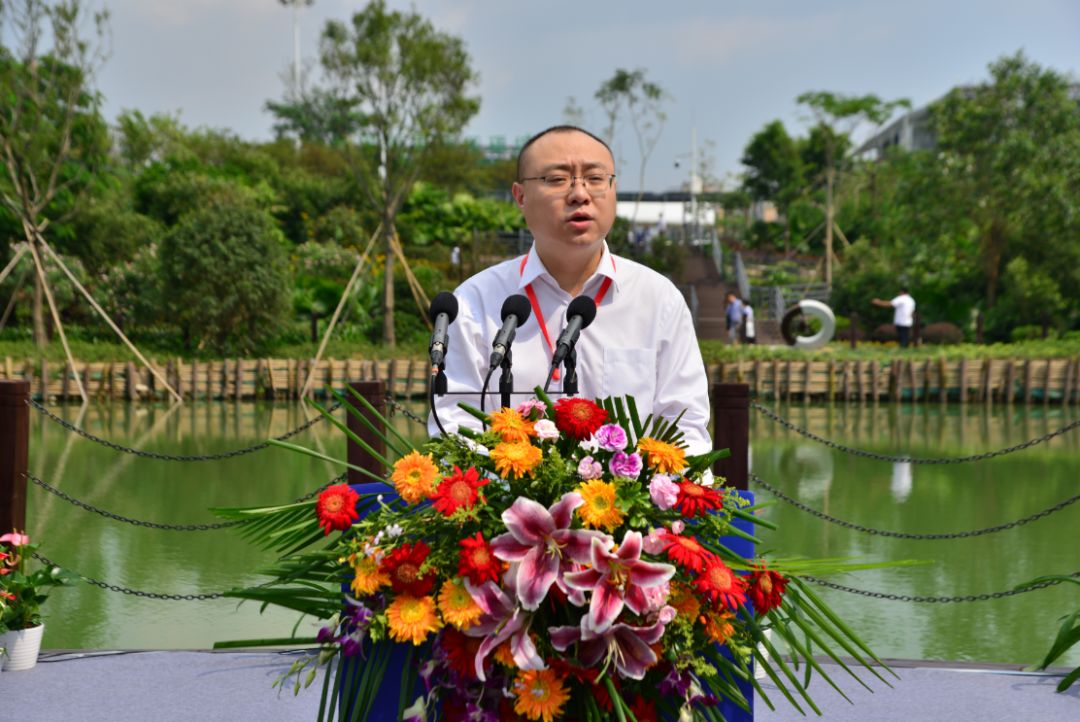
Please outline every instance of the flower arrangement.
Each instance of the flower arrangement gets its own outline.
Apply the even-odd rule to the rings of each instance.
[[[27,560],[38,548],[39,544],[32,544],[26,534],[14,531],[0,536],[0,632],[23,630],[40,625],[42,621],[40,609],[54,587],[72,584],[77,579],[75,575],[58,567],[41,567],[31,572],[27,572]]]
[[[229,592],[231,596],[286,606],[326,620],[314,641],[321,645],[319,654],[294,664],[295,689],[314,680],[319,665],[328,665],[319,717],[332,718],[338,697],[329,685],[346,686],[341,711],[368,708],[381,684],[386,656],[395,648],[409,654],[398,711],[402,720],[544,720],[720,720],[717,706],[725,699],[747,709],[745,690],[752,685],[771,707],[753,675],[753,650],[761,644],[769,655],[756,660],[795,706],[798,698],[817,710],[787,660],[825,674],[813,658],[834,643],[880,678],[872,666],[881,662],[797,576],[870,566],[842,562],[749,558],[730,550],[732,537],[753,541],[754,507],[708,470],[726,451],[687,457],[676,423],[639,418],[632,398],[594,402],[576,397],[553,401],[538,390],[535,399],[487,414],[468,409],[485,423],[485,431],[433,439],[418,449],[403,438],[365,420],[397,456],[387,464],[386,492],[361,494],[344,483],[326,488],[315,501],[256,510],[218,510],[223,516],[247,521],[240,528],[268,547],[286,552],[268,585]],[[770,628],[787,644],[786,658],[764,633]],[[301,551],[333,532],[342,532],[318,551]],[[365,419],[344,395],[336,395],[350,411]]]

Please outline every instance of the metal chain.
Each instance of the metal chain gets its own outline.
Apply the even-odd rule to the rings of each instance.
[[[226,452],[202,455],[175,455],[144,451],[126,447],[96,436],[76,426],[54,414],[31,397],[28,401],[30,406],[66,429],[92,441],[117,451],[141,457],[167,461],[191,462],[212,461],[233,458],[261,450],[270,446],[269,442],[263,442],[247,447]],[[284,441],[309,429],[324,419],[322,414],[281,436],[273,437],[277,441]],[[332,413],[341,407],[339,402],[327,410]]]
[[[394,399],[392,395],[387,394],[386,399],[392,410],[400,413],[408,419],[414,422],[426,427],[427,421],[421,418],[409,409]]]
[[[992,527],[959,532],[939,533],[907,533],[875,529],[836,518],[802,503],[785,494],[751,472],[749,477],[756,483],[778,498],[805,512],[824,520],[846,528],[878,536],[917,540],[934,540],[975,537],[1014,528],[1035,521],[1067,507],[1080,500],[1080,494],[1074,496],[1046,509],[1021,519]]]
[[[164,594],[137,590],[110,584],[76,573],[83,581],[106,590],[118,592],[137,597],[159,600],[178,601],[201,601],[219,599],[226,595],[220,593],[179,595],[175,594]],[[61,566],[35,551],[32,556],[48,566]]]
[[[962,603],[988,600],[1008,597],[1053,586],[1059,584],[1062,580],[1051,580],[1023,588],[984,594],[949,597],[935,597],[908,595],[898,595],[858,589],[830,582],[810,576],[801,576],[800,578],[818,585],[836,590],[873,598],[895,601],[922,603]],[[1080,572],[1075,572],[1069,576],[1076,578],[1080,576]]]
[[[25,476],[33,482],[47,491],[74,505],[107,518],[141,527],[172,531],[203,531],[220,529],[239,525],[241,520],[204,524],[172,525],[152,522],[129,518],[99,508],[74,498],[26,471]],[[346,471],[313,491],[297,499],[293,503],[300,503],[314,497],[331,485],[344,481],[347,477]]]
[[[1079,427],[1080,419],[1052,432],[1016,445],[990,452],[960,457],[940,458],[924,458],[905,455],[887,455],[846,446],[824,438],[794,424],[770,409],[755,402],[751,402],[750,407],[776,422],[782,426],[809,439],[839,451],[853,455],[880,461],[930,465],[955,464],[986,460],[1036,446]]]

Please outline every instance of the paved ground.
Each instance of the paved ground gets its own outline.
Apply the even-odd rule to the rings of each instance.
[[[292,655],[272,653],[155,651],[122,653],[43,653],[42,660],[33,671],[0,673],[0,722],[125,722],[246,721],[275,722],[310,721],[316,718],[319,693],[314,687],[294,698],[290,691],[278,695],[269,685],[290,666]],[[1001,720],[1024,722],[1077,722],[1080,718],[1080,684],[1065,695],[1053,692],[1060,676],[1025,674],[1010,668],[949,667],[936,663],[894,663],[899,678],[891,689],[878,682],[870,694],[832,665],[825,668],[853,700],[851,705],[817,680],[810,687],[828,722],[994,722]],[[776,694],[777,712],[771,712],[758,698],[756,720],[775,722],[807,720]]]

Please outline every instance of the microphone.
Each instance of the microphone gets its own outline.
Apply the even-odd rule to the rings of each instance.
[[[578,296],[571,301],[567,309],[566,315],[568,320],[567,325],[558,338],[552,361],[552,369],[562,363],[576,343],[581,330],[587,327],[595,318],[597,311],[596,302],[588,296]]]
[[[493,342],[493,350],[490,357],[490,368],[494,368],[500,364],[506,356],[516,335],[516,328],[524,324],[529,318],[531,314],[531,306],[529,300],[523,295],[517,294],[508,297],[504,302],[501,311],[502,325]]]
[[[444,364],[448,341],[448,327],[454,320],[458,312],[458,301],[452,293],[444,291],[436,295],[431,304],[429,311],[429,316],[434,326],[429,347],[429,352],[432,366],[441,368]]]

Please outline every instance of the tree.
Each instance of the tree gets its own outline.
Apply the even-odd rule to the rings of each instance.
[[[667,94],[660,85],[646,79],[644,69],[629,71],[620,68],[616,70],[613,76],[602,84],[594,96],[601,104],[607,117],[605,133],[609,143],[614,144],[617,122],[618,118],[628,116],[633,130],[638,150],[639,165],[638,192],[635,202],[634,221],[645,187],[645,179],[647,163],[660,137],[666,118],[661,105]]]
[[[803,166],[798,143],[789,135],[781,120],[774,120],[755,134],[745,148],[741,162],[747,169],[742,186],[752,199],[762,201],[767,200],[776,202],[782,211],[786,208],[787,204],[803,190]]]
[[[47,345],[42,298],[49,299],[40,262],[44,252],[41,242],[47,227],[63,220],[107,156],[107,131],[99,113],[100,99],[91,87],[94,73],[104,60],[103,42],[107,13],[93,15],[95,43],[81,36],[84,14],[79,0],[62,0],[51,5],[42,0],[0,0],[0,39],[11,41],[11,46],[0,46],[0,93],[4,99],[0,113],[0,147],[5,171],[0,178],[0,199],[10,215],[14,217],[38,268],[34,278],[33,313],[33,337],[39,348]],[[54,318],[58,318],[58,311],[50,301]],[[46,37],[52,42],[50,48],[43,45]]]
[[[221,354],[253,353],[277,336],[287,317],[289,278],[285,241],[272,216],[254,201],[250,192],[235,186],[221,185],[181,215],[178,222],[164,237],[159,251],[165,296],[169,301],[171,319],[179,328],[189,349],[205,349]]]
[[[845,155],[844,143],[859,124],[866,121],[879,125],[883,123],[900,107],[910,108],[909,100],[884,101],[872,94],[861,96],[847,96],[825,91],[812,91],[798,95],[797,102],[808,107],[820,130],[819,136],[823,151],[822,156],[826,189],[825,214],[825,279],[827,286],[832,287],[833,233],[836,227],[835,218],[834,193],[837,182],[837,175]]]
[[[949,199],[956,211],[964,214],[977,228],[987,308],[996,304],[1002,271],[1009,257],[1023,255],[1061,289],[1080,288],[1080,194],[1080,108],[1069,92],[1069,82],[1059,74],[1039,66],[1019,52],[990,64],[991,82],[957,88],[931,108],[931,122],[936,133],[939,162],[950,179]]]
[[[348,158],[360,188],[373,207],[379,209],[386,258],[383,299],[383,342],[395,345],[394,298],[395,219],[405,197],[422,170],[425,158],[436,148],[455,139],[479,107],[479,99],[468,94],[477,79],[461,39],[436,30],[430,22],[414,12],[388,11],[384,0],[373,0],[347,23],[332,20],[325,26],[320,43],[320,60],[325,86],[312,92],[333,100],[333,111],[356,121],[337,126],[342,150]]]

